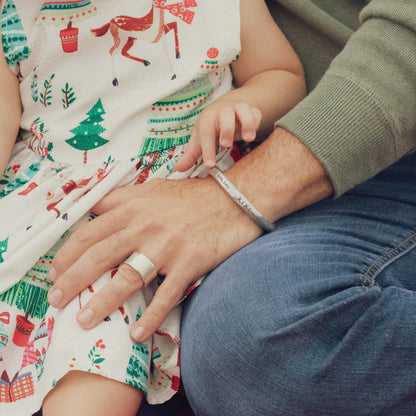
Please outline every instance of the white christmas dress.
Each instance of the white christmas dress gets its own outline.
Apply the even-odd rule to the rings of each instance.
[[[57,250],[76,227],[92,219],[90,208],[113,188],[128,185],[138,186],[146,180],[156,177],[176,179],[187,176],[205,176],[209,173],[199,165],[184,174],[173,171],[174,164],[183,151],[197,116],[217,97],[231,89],[232,79],[229,64],[238,57],[240,45],[239,0],[134,0],[90,0],[67,1],[3,0],[1,11],[1,40],[8,65],[19,79],[23,108],[20,134],[9,165],[0,181],[0,415],[27,416],[39,410],[45,396],[61,377],[73,369],[96,373],[131,385],[143,391],[150,403],[164,402],[174,394],[179,385],[179,335],[180,305],[175,309],[152,338],[141,344],[131,343],[128,330],[149,303],[158,285],[157,281],[135,295],[94,329],[86,332],[76,324],[75,314],[112,276],[116,270],[110,270],[62,310],[51,308],[47,301],[49,266]],[[233,163],[234,151],[219,150],[218,164],[225,168]]]

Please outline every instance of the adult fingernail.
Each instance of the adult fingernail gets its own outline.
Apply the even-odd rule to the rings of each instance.
[[[145,332],[145,328],[143,327],[137,327],[137,328],[133,330],[132,334],[132,338],[137,342],[141,342],[145,339],[143,339]]]
[[[49,269],[49,273],[48,277],[51,282],[55,282],[57,276],[56,269],[52,266],[51,265]]]
[[[85,325],[89,324],[92,320],[94,316],[94,312],[90,309],[84,309],[79,312],[77,316],[77,319],[79,323]]]
[[[54,307],[58,307],[61,302],[63,298],[63,294],[61,290],[56,288],[52,288],[49,292],[47,297],[50,304]]]

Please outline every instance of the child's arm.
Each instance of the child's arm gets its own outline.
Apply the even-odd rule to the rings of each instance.
[[[6,167],[19,130],[20,120],[22,111],[19,88],[19,83],[17,78],[12,72],[8,66],[4,55],[2,46],[0,41],[0,179]]]
[[[237,88],[222,96],[201,113],[194,127],[190,141],[182,158],[176,163],[175,168],[179,171],[184,171],[191,167],[202,153],[205,165],[210,168],[215,166],[215,159],[217,140],[224,147],[230,147],[234,140],[242,139],[246,141],[252,141],[257,137],[261,139],[272,131],[274,122],[292,108],[305,96],[306,90],[302,66],[296,54],[283,34],[276,25],[263,0],[241,0],[241,52],[238,60],[231,65],[235,84]]]

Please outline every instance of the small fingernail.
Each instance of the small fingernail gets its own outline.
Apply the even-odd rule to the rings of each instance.
[[[253,141],[255,139],[256,135],[256,133],[254,132],[245,132],[242,136],[243,140],[248,141]]]
[[[208,160],[204,161],[205,166],[208,168],[213,168],[215,166],[216,162],[213,160]]]
[[[137,327],[137,328],[133,330],[132,334],[132,338],[137,342],[141,342],[145,339],[143,339],[145,332],[145,328],[143,327]]]
[[[77,316],[77,319],[79,323],[85,325],[89,324],[92,320],[94,316],[94,312],[90,309],[84,309],[79,312]]]
[[[47,297],[50,304],[54,307],[58,307],[61,302],[63,298],[63,295],[61,290],[59,289],[52,288],[49,292]]]
[[[52,266],[51,265],[49,269],[49,273],[48,277],[51,282],[55,282],[57,276],[56,269]]]

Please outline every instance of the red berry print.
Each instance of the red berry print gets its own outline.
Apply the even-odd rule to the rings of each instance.
[[[207,51],[207,55],[209,59],[213,59],[217,58],[219,54],[219,50],[217,48],[213,47],[212,47]]]

